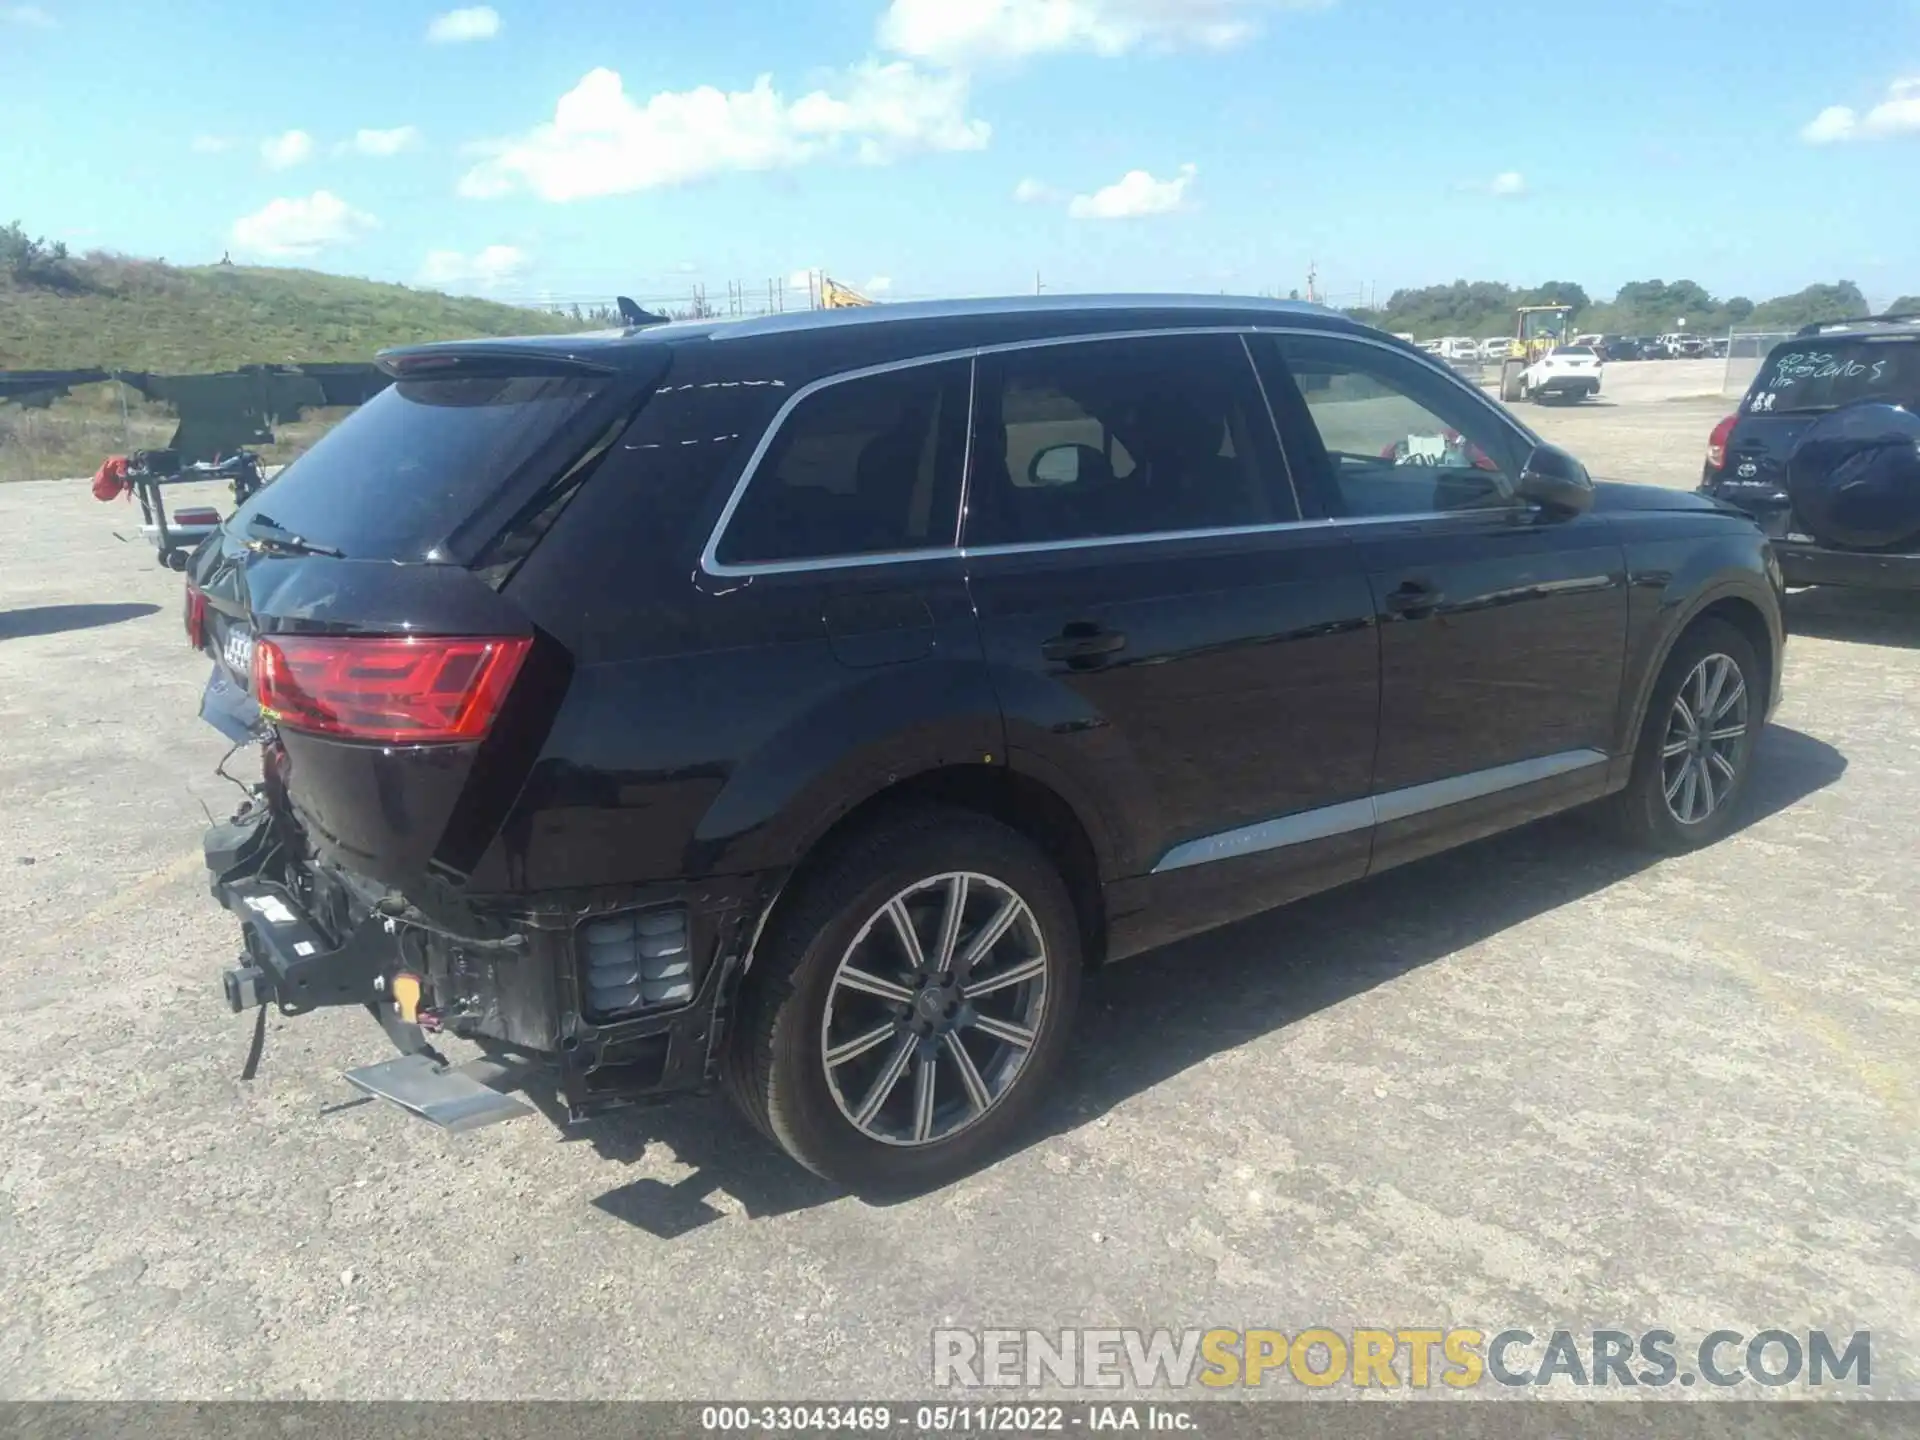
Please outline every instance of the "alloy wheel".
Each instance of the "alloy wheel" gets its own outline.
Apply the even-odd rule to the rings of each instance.
[[[1686,827],[1704,823],[1726,805],[1737,779],[1741,746],[1748,729],[1749,701],[1742,672],[1733,658],[1719,652],[1701,659],[1682,684],[1671,709],[1661,748],[1664,801],[1674,819]]]
[[[858,931],[833,973],[821,1022],[821,1053],[829,1091],[842,1115],[867,1138],[890,1145],[914,1148],[945,1140],[977,1123],[1009,1093],[1032,1057],[1045,1011],[1049,960],[1043,936],[1030,905],[1006,884],[981,874],[956,872],[919,880],[885,902]]]

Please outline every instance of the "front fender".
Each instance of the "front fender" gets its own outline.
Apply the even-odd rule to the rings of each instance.
[[[1770,684],[1767,708],[1770,714],[1780,695],[1784,632],[1778,595],[1767,564],[1767,542],[1755,527],[1716,520],[1710,526],[1676,536],[1643,533],[1626,541],[1629,576],[1629,621],[1628,654],[1613,752],[1629,766],[1655,685],[1679,636],[1706,610],[1729,599],[1747,603],[1764,618],[1768,630]],[[1626,528],[1641,528],[1628,519]]]

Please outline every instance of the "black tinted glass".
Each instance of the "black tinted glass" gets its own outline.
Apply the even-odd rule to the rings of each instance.
[[[1045,346],[982,361],[981,416],[968,518],[968,545],[1018,544],[1245,526],[1297,518],[1268,415],[1241,342],[1235,336],[1172,336]]]
[[[1881,401],[1910,406],[1920,404],[1920,339],[1881,341],[1858,339],[1821,340],[1817,338],[1780,345],[1767,357],[1743,407],[1750,414],[1801,412],[1831,409],[1861,401]]]
[[[905,369],[832,384],[810,396],[788,417],[754,475],[723,536],[716,558],[730,564],[794,561],[949,548],[955,541],[964,449],[969,367],[965,360]]]
[[[400,381],[367,402],[241,508],[234,524],[240,530],[255,517],[357,559],[423,559],[514,476],[600,393],[606,381],[597,377],[485,377]]]

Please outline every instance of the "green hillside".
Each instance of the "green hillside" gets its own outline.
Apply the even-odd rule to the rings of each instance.
[[[0,369],[118,368],[166,373],[204,373],[230,370],[242,364],[365,360],[386,346],[451,338],[561,332],[582,327],[568,318],[512,306],[303,270],[220,266],[180,268],[155,262],[93,257],[65,262],[62,275],[22,277],[0,267]]]

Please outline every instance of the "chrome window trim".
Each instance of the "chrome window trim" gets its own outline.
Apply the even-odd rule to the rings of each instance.
[[[1170,849],[1149,873],[1157,875],[1357,832],[1609,763],[1607,754],[1589,747],[1517,762],[1291,815],[1191,841]]]
[[[1305,514],[1292,464],[1264,378],[1252,349],[1248,333],[1243,331],[1239,337],[1243,354],[1252,373],[1268,419],[1276,450],[1280,457],[1288,488],[1293,500],[1296,519],[1305,519]]]
[[[711,531],[699,559],[700,568],[710,576],[729,578],[819,572],[1003,554],[1019,554],[1261,534],[1291,530],[1393,524],[1515,513],[1509,508],[1404,513],[1390,516],[1341,516],[1236,527],[1145,533],[967,548],[959,544],[908,551],[730,564],[719,561],[718,552],[727,529],[779,433],[801,403],[829,387],[881,375],[963,360],[971,362],[965,463],[956,543],[963,537],[969,492],[979,361],[990,356],[1074,344],[1181,336],[1228,335],[1240,337],[1269,414],[1299,514],[1299,498],[1290,458],[1246,336],[1259,335],[1296,335],[1331,338],[1373,347],[1403,357],[1409,354],[1399,343],[1320,327],[1240,324],[1223,326],[1167,327],[1045,336],[912,357],[824,375],[799,388],[777,411],[752,452]],[[1524,427],[1457,375],[1433,362],[1435,370],[1487,408],[1499,421],[1531,444],[1540,443]]]

